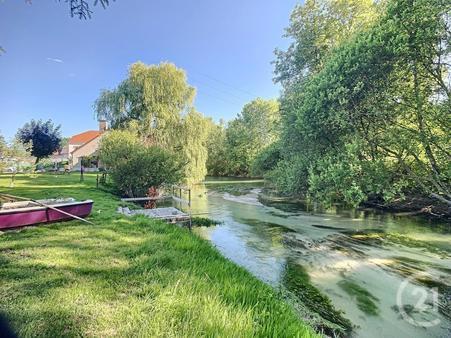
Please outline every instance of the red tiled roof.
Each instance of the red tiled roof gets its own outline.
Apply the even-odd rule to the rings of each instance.
[[[88,131],[72,136],[69,141],[69,144],[84,144],[92,140],[100,135],[101,133],[100,131],[90,130],[92,131]]]

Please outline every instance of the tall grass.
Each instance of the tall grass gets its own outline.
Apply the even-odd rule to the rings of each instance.
[[[145,218],[125,218],[114,212],[119,203],[117,198],[95,188],[95,176],[87,174],[83,183],[78,182],[78,175],[68,176],[43,174],[35,176],[18,175],[14,188],[9,188],[9,176],[0,176],[0,191],[33,198],[72,197],[79,199],[93,199],[95,203],[90,220],[94,222],[94,226],[75,221],[30,227],[17,231],[7,231],[0,234],[0,312],[6,314],[14,329],[20,336],[153,336],[176,337],[223,336],[234,337],[253,336],[306,337],[315,336],[312,330],[301,322],[291,306],[285,303],[274,290],[219,254],[210,244],[184,229]]]

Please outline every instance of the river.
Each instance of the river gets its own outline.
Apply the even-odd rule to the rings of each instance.
[[[418,218],[396,217],[390,214],[364,210],[333,210],[321,213],[308,211],[301,205],[285,203],[262,203],[260,197],[262,181],[222,180],[209,180],[193,189],[193,213],[209,213],[208,217],[222,222],[219,226],[195,229],[198,234],[212,242],[223,255],[245,268],[261,280],[275,287],[290,290],[290,281],[293,274],[306,272],[312,284],[331,300],[334,307],[342,312],[355,326],[352,335],[359,337],[451,337],[451,228],[449,224],[432,224],[426,220]]]

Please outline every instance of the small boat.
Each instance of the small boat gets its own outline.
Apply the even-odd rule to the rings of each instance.
[[[69,215],[74,215],[83,218],[88,216],[91,212],[93,204],[93,200],[77,201],[71,198],[69,199],[39,200],[33,201],[26,201],[3,203],[0,208],[0,230],[11,228],[15,228],[30,225],[68,220],[74,219]]]

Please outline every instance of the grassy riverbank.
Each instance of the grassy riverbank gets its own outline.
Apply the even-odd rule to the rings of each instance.
[[[95,203],[90,220],[96,224],[92,226],[75,221],[45,225],[0,233],[0,311],[6,315],[20,336],[190,336],[297,336],[306,337],[315,336],[311,329],[300,321],[292,307],[284,302],[276,292],[222,256],[207,242],[183,229],[145,218],[125,218],[114,213],[119,201],[114,196],[95,188],[95,176],[87,174],[84,182],[80,184],[78,175],[17,175],[15,188],[9,188],[9,176],[0,176],[0,191],[33,198],[72,197],[79,199],[93,199]]]

